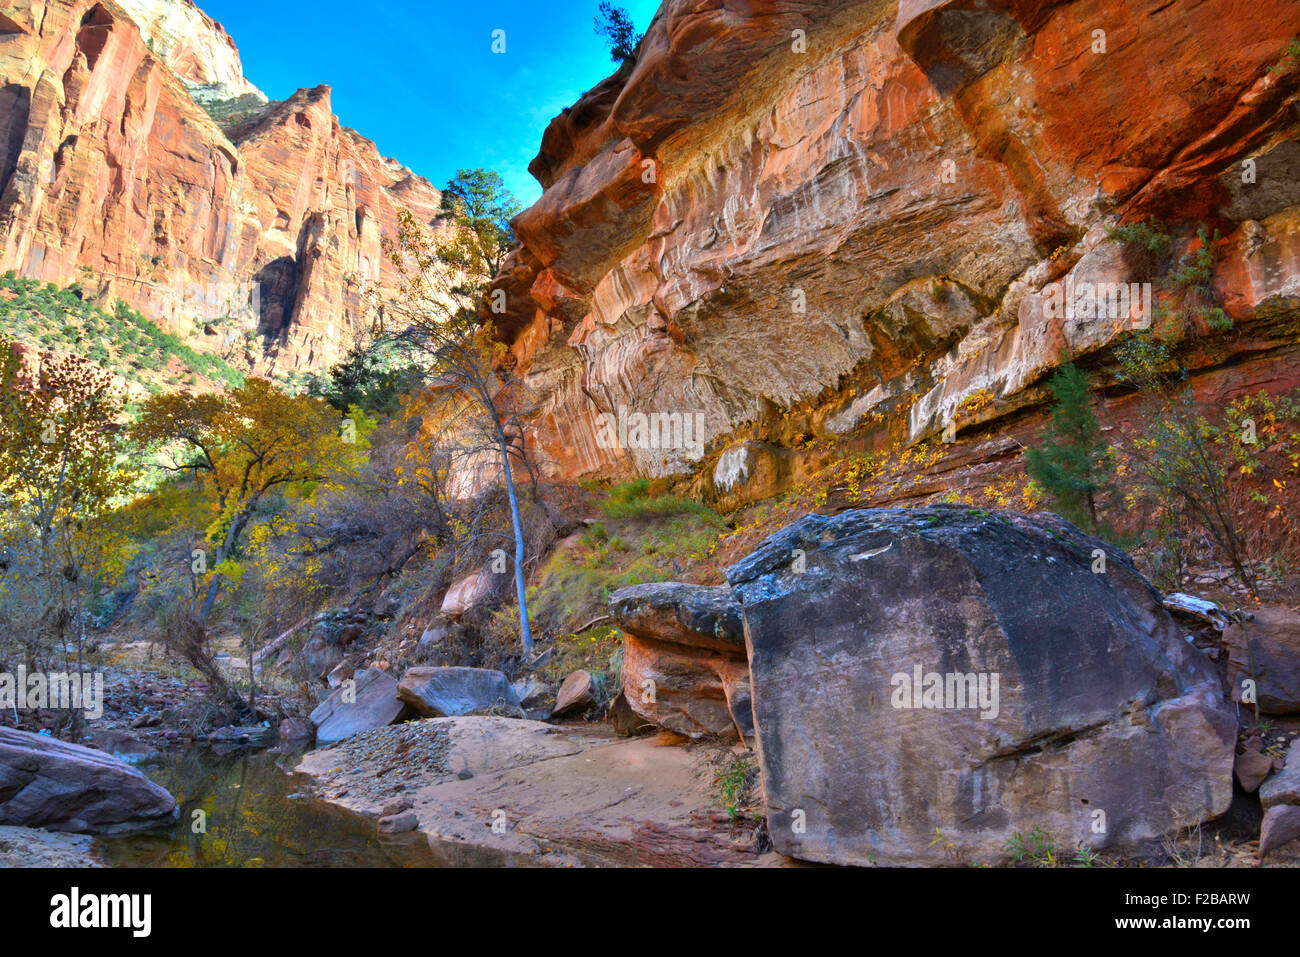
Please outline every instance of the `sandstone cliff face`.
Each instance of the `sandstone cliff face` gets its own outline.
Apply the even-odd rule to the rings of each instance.
[[[187,0],[117,0],[118,4],[139,26],[151,51],[160,57],[199,101],[251,96],[266,102],[266,96],[244,77],[240,54],[233,40],[222,27]]]
[[[125,8],[107,0],[15,0],[0,16],[0,269],[51,282],[97,282],[105,299],[121,298],[180,334],[207,332],[197,343],[227,347],[256,332],[242,358],[259,371],[297,369],[329,363],[349,346],[361,322],[361,284],[386,276],[379,239],[394,228],[396,209],[404,203],[427,222],[436,217],[441,195],[429,182],[378,153],[373,143],[339,124],[331,111],[329,87],[303,90],[224,132],[194,99],[257,94],[240,73],[238,55],[220,28],[183,0],[130,0]],[[127,9],[143,20],[156,53]]]
[[[1282,52],[1300,30],[1300,8],[1288,0],[1029,2],[1018,0],[812,0],[799,4],[754,0],[740,9],[711,0],[667,0],[649,30],[636,63],[603,82],[550,124],[532,167],[546,193],[516,221],[522,244],[497,282],[507,295],[506,333],[523,372],[545,403],[535,442],[553,470],[563,473],[699,473],[698,491],[722,498],[763,474],[766,486],[818,464],[807,440],[883,442],[891,423],[908,440],[1016,414],[1040,396],[1042,378],[1063,358],[1097,356],[1138,317],[1063,319],[1050,308],[1049,283],[1140,281],[1130,257],[1106,235],[1106,227],[1154,214],[1173,224],[1180,250],[1192,249],[1198,220],[1217,228],[1215,291],[1237,328],[1197,356],[1203,389],[1217,397],[1243,385],[1293,384],[1300,281],[1300,192],[1297,188],[1300,63]],[[704,447],[605,449],[599,422],[622,407],[628,412],[704,414]],[[978,393],[992,398],[977,415],[964,411]],[[1227,381],[1217,372],[1235,361],[1237,372]]]

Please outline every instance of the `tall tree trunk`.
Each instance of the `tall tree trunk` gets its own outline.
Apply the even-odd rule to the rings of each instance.
[[[520,619],[521,639],[525,656],[532,656],[533,642],[526,596],[524,568],[525,554],[525,546],[522,526],[511,466],[509,460],[509,446],[504,430],[498,422],[497,434],[503,468],[504,479],[511,511],[515,540],[515,576]]]

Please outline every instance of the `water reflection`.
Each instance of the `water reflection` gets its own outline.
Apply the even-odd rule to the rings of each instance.
[[[182,811],[173,829],[99,840],[95,846],[100,857],[110,866],[165,867],[390,867],[439,866],[421,834],[378,838],[374,822],[324,803],[304,794],[307,779],[281,770],[295,766],[298,757],[264,752],[218,755],[203,748],[169,756],[164,764],[142,770],[176,797]],[[194,821],[205,821],[207,833],[195,832]]]

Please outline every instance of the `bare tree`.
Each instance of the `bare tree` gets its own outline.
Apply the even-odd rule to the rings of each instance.
[[[526,545],[514,475],[515,465],[526,462],[524,419],[530,407],[523,385],[511,374],[508,350],[495,337],[495,328],[479,319],[477,307],[490,278],[485,269],[455,252],[465,241],[464,237],[437,237],[408,211],[400,211],[397,239],[385,239],[385,251],[399,274],[395,289],[386,294],[372,289],[376,335],[398,342],[420,356],[434,394],[445,398],[438,411],[447,432],[457,437],[457,492],[462,496],[474,495],[498,473],[504,485],[513,529],[515,548],[514,576],[519,608],[521,641],[526,656],[534,650],[525,585]],[[456,229],[472,228],[461,223]]]

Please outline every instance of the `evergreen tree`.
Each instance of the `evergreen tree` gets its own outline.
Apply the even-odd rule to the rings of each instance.
[[[626,10],[605,0],[599,4],[599,13],[595,21],[595,29],[597,34],[605,39],[610,51],[611,59],[617,64],[635,60],[637,49],[642,39]]]
[[[1027,473],[1046,493],[1054,511],[1093,534],[1101,534],[1104,529],[1101,514],[1115,493],[1115,465],[1113,452],[1103,437],[1084,374],[1070,362],[1058,369],[1048,384],[1056,401],[1040,447],[1026,449]]]

